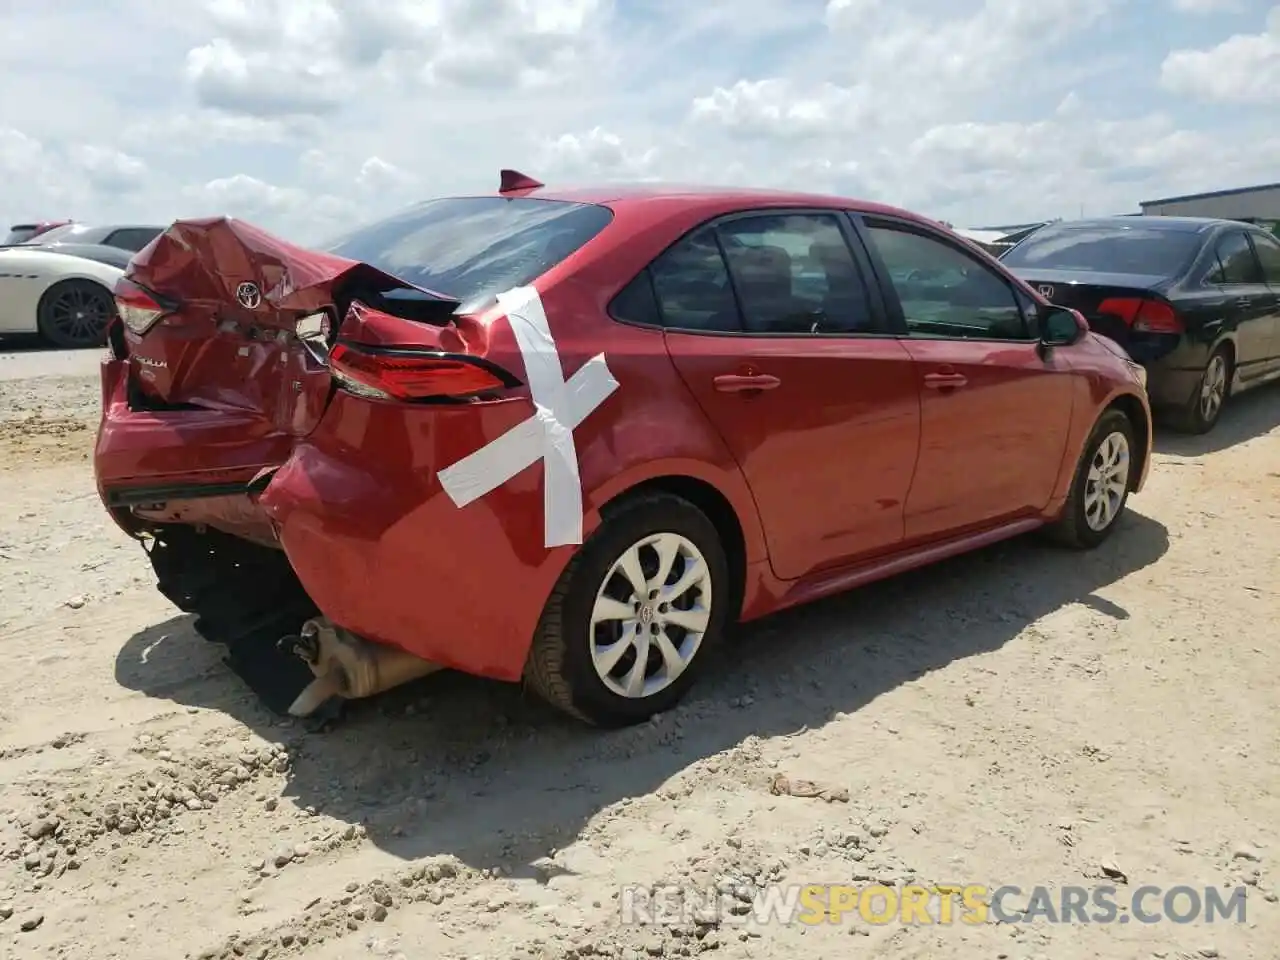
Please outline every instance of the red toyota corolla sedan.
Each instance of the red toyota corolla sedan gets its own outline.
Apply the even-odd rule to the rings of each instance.
[[[203,636],[229,645],[229,664],[276,709],[304,715],[444,667],[528,685],[560,709],[597,725],[633,724],[675,704],[731,625],[1045,526],[1076,548],[1102,543],[1147,475],[1152,429],[1142,370],[1074,313],[1048,304],[990,257],[939,224],[887,206],[821,195],[663,186],[557,191],[507,170],[497,194],[433,200],[355,232],[324,253],[301,249],[233,219],[179,221],[137,255],[116,292],[120,316],[102,372],[103,415],[94,458],[101,497],[119,525],[147,545],[162,592],[197,619]]]

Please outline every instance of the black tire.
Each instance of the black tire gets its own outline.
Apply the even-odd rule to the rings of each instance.
[[[1231,351],[1224,345],[1214,350],[1209,359],[1193,394],[1184,407],[1173,411],[1169,419],[1171,426],[1181,432],[1194,435],[1207,434],[1215,427],[1230,396],[1230,388],[1234,372]],[[1221,391],[1218,395],[1216,404],[1206,404],[1206,386],[1216,375],[1215,370],[1220,370],[1222,381]]]
[[[1069,495],[1059,519],[1046,530],[1053,539],[1064,545],[1078,549],[1090,549],[1099,545],[1110,536],[1124,513],[1135,467],[1135,430],[1128,417],[1119,410],[1112,409],[1105,412],[1095,425],[1086,443],[1075,473]],[[1124,490],[1108,522],[1099,530],[1089,523],[1089,503],[1090,471],[1105,442],[1115,433],[1121,434],[1126,442],[1128,468],[1124,477]]]
[[[604,522],[575,555],[557,583],[537,627],[525,669],[525,682],[536,694],[561,711],[595,726],[618,728],[640,723],[675,706],[696,680],[725,631],[733,595],[728,563],[717,529],[697,507],[683,499],[667,493],[647,493],[625,500],[606,512]],[[606,587],[628,593],[624,578],[610,576],[610,571],[624,554],[647,537],[668,533],[683,538],[701,553],[707,568],[711,599],[708,623],[685,669],[665,687],[645,697],[625,697],[609,687],[596,670],[592,658],[593,636],[591,618],[598,591]],[[623,669],[638,659],[631,648],[614,669]],[[668,583],[680,572],[674,567]]]
[[[37,325],[40,335],[52,345],[66,350],[101,346],[106,343],[107,328],[115,314],[113,294],[99,283],[90,280],[72,279],[59,282],[48,289],[40,300],[37,310]]]

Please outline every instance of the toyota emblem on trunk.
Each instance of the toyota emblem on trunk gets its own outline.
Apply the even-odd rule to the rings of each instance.
[[[247,309],[255,309],[261,304],[261,293],[257,285],[251,282],[246,282],[241,284],[237,287],[236,294],[236,298],[240,305]]]
[[[1039,293],[1047,299],[1051,300],[1054,295],[1054,286],[1043,284],[1037,287]]]

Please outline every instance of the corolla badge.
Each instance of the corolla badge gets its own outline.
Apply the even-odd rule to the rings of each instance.
[[[1054,297],[1055,289],[1052,285],[1042,284],[1037,287],[1039,293],[1047,299],[1051,300]]]
[[[236,299],[241,306],[247,309],[256,309],[261,303],[262,298],[260,290],[257,285],[251,282],[240,283],[237,288],[236,293]]]

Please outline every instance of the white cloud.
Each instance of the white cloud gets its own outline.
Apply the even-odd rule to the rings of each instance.
[[[253,0],[212,0],[208,7],[218,35],[187,53],[186,71],[201,105],[263,117],[336,113],[356,88],[409,84],[492,88],[555,82],[590,42],[590,27],[604,11],[601,0],[436,0]]]
[[[108,10],[90,0],[64,0],[57,4],[0,4],[0,76],[23,78],[21,93],[0,98],[0,221],[70,216],[102,222],[232,213],[307,243],[428,196],[494,188],[500,167],[514,167],[549,183],[659,179],[802,188],[882,199],[960,224],[1132,210],[1147,197],[1274,179],[1280,155],[1273,119],[1280,83],[1280,12],[1206,16],[1237,0],[743,0],[384,0],[116,0]],[[1234,105],[1206,113],[1196,99]],[[1135,25],[1162,17],[1162,33]],[[71,59],[54,55],[70,44],[82,53]]]
[[[865,131],[876,123],[877,107],[869,87],[862,85],[847,88],[827,82],[812,89],[802,89],[785,77],[757,81],[739,80],[729,88],[718,87],[708,95],[694,98],[690,112],[693,122],[707,121],[746,136],[785,137],[828,136],[834,133],[851,133],[856,128]]]
[[[933,3],[871,3],[866,0],[848,0],[842,8],[833,0],[828,7],[828,23],[839,44],[846,45],[851,71],[864,78],[875,78],[878,91],[891,96],[879,106],[935,116],[946,115],[952,105],[998,92],[1008,81],[1031,82],[1043,74],[1046,53],[1101,21],[1120,0],[987,0],[979,4]]]
[[[1085,105],[1077,103],[1067,112],[1031,124],[969,122],[936,126],[913,141],[903,156],[886,157],[875,173],[885,193],[894,190],[893,181],[905,184],[896,189],[898,202],[912,207],[945,196],[1018,194],[1034,183],[1046,212],[1075,217],[1083,205],[1087,214],[1106,215],[1133,211],[1134,202],[1128,198],[1132,182],[1150,182],[1159,171],[1159,182],[1174,193],[1212,188],[1206,176],[1237,184],[1280,162],[1280,132],[1252,143],[1247,156],[1235,144],[1210,135],[1180,129],[1170,119],[1157,115],[1137,120],[1098,122],[1090,119]]]
[[[81,170],[91,186],[104,192],[117,191],[121,192],[134,191],[140,189],[149,173],[146,163],[140,159],[113,148],[85,144],[75,146],[70,152],[71,162]]]
[[[0,126],[0,196],[8,194],[33,198],[47,205],[44,211],[28,208],[24,213],[16,209],[11,219],[58,219],[74,215],[76,209],[95,203],[103,196],[122,198],[143,188],[149,171],[144,161],[112,147],[90,143],[74,144],[61,149],[49,146],[20,131]]]
[[[627,146],[618,135],[598,126],[582,133],[566,133],[542,143],[539,166],[545,166],[567,179],[594,178],[605,180],[651,180],[659,155],[657,148],[637,149]]]
[[[292,226],[292,233],[303,235],[314,242],[342,232],[361,216],[359,207],[352,199],[290,187],[278,186],[244,174],[237,174],[183,189],[183,198],[187,216],[195,217],[225,215],[256,223],[266,223],[286,219]]]
[[[415,183],[415,177],[375,155],[366,159],[361,165],[355,179],[356,186],[362,190],[385,192],[386,191],[400,191]]]
[[[1173,93],[1209,101],[1280,106],[1280,5],[1271,9],[1263,32],[1256,34],[1237,34],[1206,50],[1175,50],[1168,54],[1161,67],[1161,84]]]
[[[1198,14],[1204,14],[1224,12],[1234,12],[1242,9],[1249,0],[1171,0],[1174,9],[1182,12]]]
[[[825,16],[826,23],[833,28],[837,29],[846,28],[856,28],[859,24],[864,22],[865,18],[881,9],[883,0],[830,0],[826,5]]]

